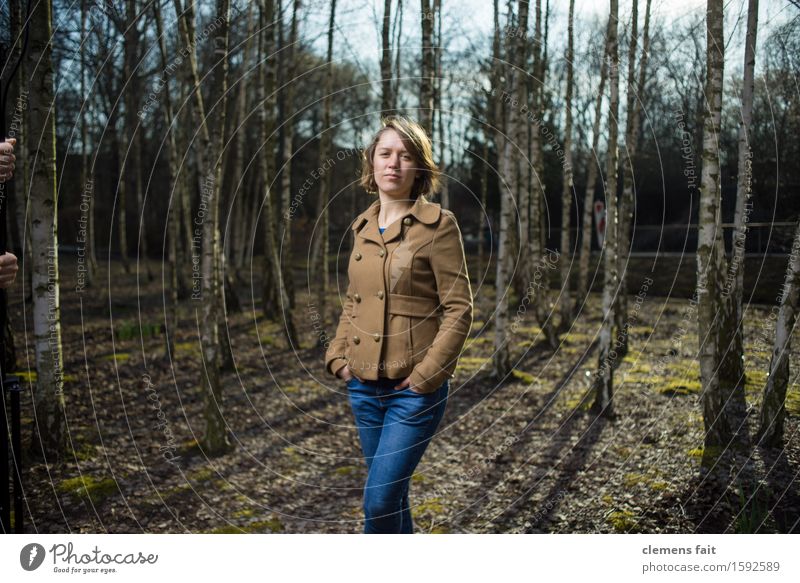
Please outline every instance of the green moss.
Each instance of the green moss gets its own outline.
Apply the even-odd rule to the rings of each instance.
[[[785,408],[787,413],[796,416],[800,416],[800,391],[794,390],[789,390],[786,395]]]
[[[623,483],[626,488],[632,488],[643,483],[647,483],[648,479],[645,475],[636,473],[626,473],[623,478]]]
[[[284,527],[278,518],[273,517],[268,519],[254,522],[240,526],[230,524],[204,531],[209,534],[234,534],[263,533],[268,532],[273,533],[283,531]]]
[[[723,448],[719,446],[711,446],[707,448],[701,447],[692,449],[687,452],[689,456],[698,459],[713,459],[719,456],[723,452]]]
[[[542,333],[541,327],[532,326],[530,327],[521,327],[517,328],[517,334],[524,334],[532,336],[536,336]]]
[[[572,332],[562,336],[562,342],[567,343],[573,344],[578,343],[587,345],[592,343],[595,339],[595,335],[586,334],[584,333]]]
[[[256,514],[256,509],[252,508],[244,508],[244,509],[237,511],[233,513],[233,517],[238,518],[249,518]]]
[[[353,475],[359,472],[360,468],[356,466],[352,465],[344,466],[335,469],[334,472],[335,474],[343,476],[348,476]]]
[[[116,481],[112,478],[108,477],[99,479],[89,475],[84,475],[62,481],[58,486],[58,491],[64,494],[68,494],[79,499],[87,499],[91,500],[93,504],[97,504],[109,496],[115,494],[118,490]]]
[[[485,321],[475,320],[472,324],[472,330],[479,330],[485,325]]]
[[[643,335],[648,336],[652,334],[654,330],[652,326],[630,326],[628,330],[629,335]]]
[[[37,373],[34,371],[30,371],[27,370],[23,371],[17,371],[12,374],[19,377],[22,381],[35,382],[37,379]]]
[[[449,528],[448,528],[444,526],[436,526],[429,531],[430,534],[449,534],[450,532]]]
[[[196,471],[189,473],[187,477],[190,481],[194,481],[201,482],[208,481],[217,476],[217,472],[211,468],[203,468]]]
[[[135,339],[140,337],[144,339],[153,337],[160,336],[162,332],[162,328],[160,323],[152,323],[133,321],[128,322],[122,322],[117,325],[115,333],[117,340],[122,341]]]
[[[669,485],[667,482],[661,481],[655,481],[650,484],[649,485],[651,489],[658,491],[663,491],[667,489]]]
[[[658,393],[665,395],[683,395],[696,394],[702,392],[702,386],[699,380],[692,380],[685,378],[680,379],[666,379],[661,383],[659,383],[657,389]]]
[[[615,531],[625,533],[638,532],[638,523],[634,512],[627,510],[613,511],[608,515],[607,519]]]
[[[514,369],[516,370],[512,370],[512,375],[528,385],[532,384],[535,380],[535,377],[531,374],[521,371]]]
[[[82,443],[77,450],[71,448],[67,450],[67,454],[72,456],[78,461],[86,461],[92,459],[96,455],[96,451],[95,446],[87,443]]]
[[[291,446],[287,446],[289,447],[285,447],[283,451],[287,454],[289,460],[292,465],[300,465],[303,461],[303,456],[299,453],[297,449]]]
[[[766,385],[768,377],[768,372],[760,370],[752,370],[746,372],[745,389],[746,393],[761,393]]]
[[[280,532],[284,530],[284,526],[279,519],[273,517],[269,519],[252,523],[248,526],[249,532]]]
[[[649,375],[652,373],[652,369],[650,365],[644,362],[639,361],[631,366],[626,372],[629,374],[640,375]]]
[[[199,355],[201,351],[199,343],[191,341],[192,342],[188,342],[176,343],[174,346],[175,353],[193,353]]]
[[[412,513],[415,517],[427,514],[431,514],[436,515],[444,512],[444,507],[441,498],[432,498],[424,502],[417,505],[412,509]]]
[[[458,362],[458,367],[462,370],[476,370],[488,365],[490,362],[490,358],[474,357],[461,357]]]
[[[423,474],[418,473],[414,473],[411,478],[412,482],[419,483],[424,483],[428,482],[428,478]]]
[[[120,362],[118,363],[126,362],[130,359],[131,355],[130,353],[113,353],[115,354],[104,355],[102,358],[103,360]]]

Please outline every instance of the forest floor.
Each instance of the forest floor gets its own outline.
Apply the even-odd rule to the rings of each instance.
[[[228,326],[236,370],[224,374],[224,413],[236,449],[223,457],[207,458],[196,444],[204,430],[197,306],[185,301],[173,356],[166,358],[160,265],[153,264],[157,281],[148,282],[113,265],[113,279],[103,267],[96,287],[79,294],[75,290],[75,270],[68,258],[62,262],[61,311],[69,453],[61,463],[25,462],[26,531],[43,533],[92,532],[135,533],[231,532],[356,533],[363,529],[361,499],[366,470],[343,383],[323,373],[323,353],[309,315],[306,290],[298,288],[294,317],[302,342],[289,349],[278,324],[267,321],[252,306],[250,284],[239,289],[243,312],[229,315]],[[690,301],[646,295],[637,310],[631,294],[630,351],[615,374],[614,419],[592,415],[589,385],[597,364],[596,342],[600,325],[599,295],[591,293],[574,325],[562,334],[557,351],[546,345],[532,310],[517,312],[512,347],[515,374],[501,385],[489,378],[494,332],[487,323],[495,298],[490,285],[473,286],[476,299],[474,325],[451,389],[446,415],[412,479],[411,498],[417,531],[438,533],[573,532],[587,533],[798,532],[800,515],[800,437],[800,385],[790,387],[783,449],[731,448],[710,471],[701,467],[703,441],[696,326]],[[746,313],[747,414],[741,435],[753,436],[772,343],[768,306],[748,306]],[[20,371],[27,381],[35,381],[32,324],[29,307],[24,324],[21,319],[22,299],[20,285],[10,295]],[[23,438],[29,448],[32,421],[31,390],[23,396]],[[800,362],[797,342],[790,362]]]

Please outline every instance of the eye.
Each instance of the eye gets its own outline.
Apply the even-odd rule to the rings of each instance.
[[[402,159],[407,161],[411,160],[411,157],[408,155],[403,155]]]

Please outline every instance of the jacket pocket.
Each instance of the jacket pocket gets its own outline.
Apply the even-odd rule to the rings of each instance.
[[[439,328],[439,323],[438,318],[434,315],[423,318],[411,318],[410,335],[411,333],[411,358],[412,366],[415,366],[422,361],[433,342]]]
[[[390,315],[390,322],[394,322],[392,332],[398,334],[397,338],[404,338],[407,348],[405,352],[410,358],[412,367],[422,360],[430,347],[438,331],[440,308],[438,298],[432,298],[420,296],[410,296],[399,294],[389,294],[388,311]],[[402,324],[404,334],[398,335],[400,326]]]

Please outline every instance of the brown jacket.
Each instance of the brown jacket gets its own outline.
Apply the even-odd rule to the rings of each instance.
[[[448,378],[453,378],[459,356],[472,325],[472,295],[460,231],[453,213],[420,196],[405,217],[393,222],[381,235],[378,222],[379,199],[357,217],[352,225],[354,243],[348,266],[349,284],[335,337],[326,353],[326,370],[334,375],[346,365],[360,379],[375,380],[381,377],[400,379],[410,376],[415,390],[422,393],[435,391]]]

